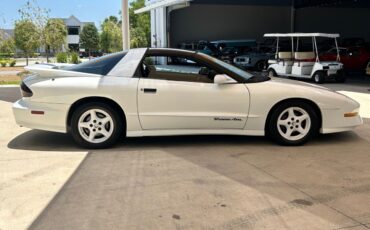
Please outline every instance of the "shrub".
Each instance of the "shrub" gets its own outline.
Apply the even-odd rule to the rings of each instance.
[[[16,64],[16,60],[14,59],[10,61],[9,64],[10,67],[14,67]]]
[[[0,64],[2,67],[6,67],[7,63],[7,61],[3,60],[1,62],[0,60]]]
[[[75,52],[72,52],[71,55],[70,63],[75,64],[76,64],[80,63],[79,58],[79,54]]]
[[[68,57],[67,53],[63,52],[61,52],[57,54],[56,57],[57,63],[67,63],[68,61]]]

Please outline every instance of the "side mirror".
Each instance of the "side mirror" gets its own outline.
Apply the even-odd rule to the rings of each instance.
[[[236,81],[225,74],[219,74],[215,76],[214,81],[215,84],[220,84],[218,85],[225,84],[236,83]]]

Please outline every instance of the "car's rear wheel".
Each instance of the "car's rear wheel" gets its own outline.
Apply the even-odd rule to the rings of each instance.
[[[268,133],[271,138],[278,143],[284,145],[292,145],[292,146],[304,144],[316,134],[318,133],[318,117],[311,105],[307,103],[302,101],[296,102],[292,101],[290,102],[286,102],[277,107],[272,113],[269,123],[268,128],[269,128]]]
[[[122,135],[123,127],[122,120],[119,116],[117,112],[109,106],[105,104],[101,103],[87,103],[78,108],[72,115],[71,122],[71,133],[74,139],[79,145],[83,147],[96,149],[97,148],[106,148],[116,144],[119,139]]]
[[[318,71],[312,76],[314,77],[312,77],[315,83],[321,84],[325,82],[325,76],[324,72],[320,71]]]
[[[269,70],[268,68],[268,76],[271,77],[276,77],[277,75],[274,69],[270,68]]]
[[[255,66],[255,69],[258,71],[263,71],[264,70],[266,66],[266,62],[263,60],[261,60],[257,62]]]

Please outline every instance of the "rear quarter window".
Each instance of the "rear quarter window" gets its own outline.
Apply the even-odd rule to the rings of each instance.
[[[127,53],[125,52],[121,52],[119,53],[111,54],[109,55],[94,59],[83,63],[68,67],[64,68],[63,70],[79,72],[95,74],[102,75],[107,75]]]

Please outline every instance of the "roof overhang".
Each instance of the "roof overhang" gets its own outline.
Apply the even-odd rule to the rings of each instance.
[[[339,38],[340,36],[339,34],[335,34],[319,33],[273,33],[269,34],[265,34],[264,37],[320,37],[335,38]]]
[[[187,4],[189,2],[193,0],[160,0],[162,1],[157,1],[142,8],[134,11],[136,15],[137,14],[138,14],[146,12],[159,8],[167,7],[177,5],[183,4]]]

